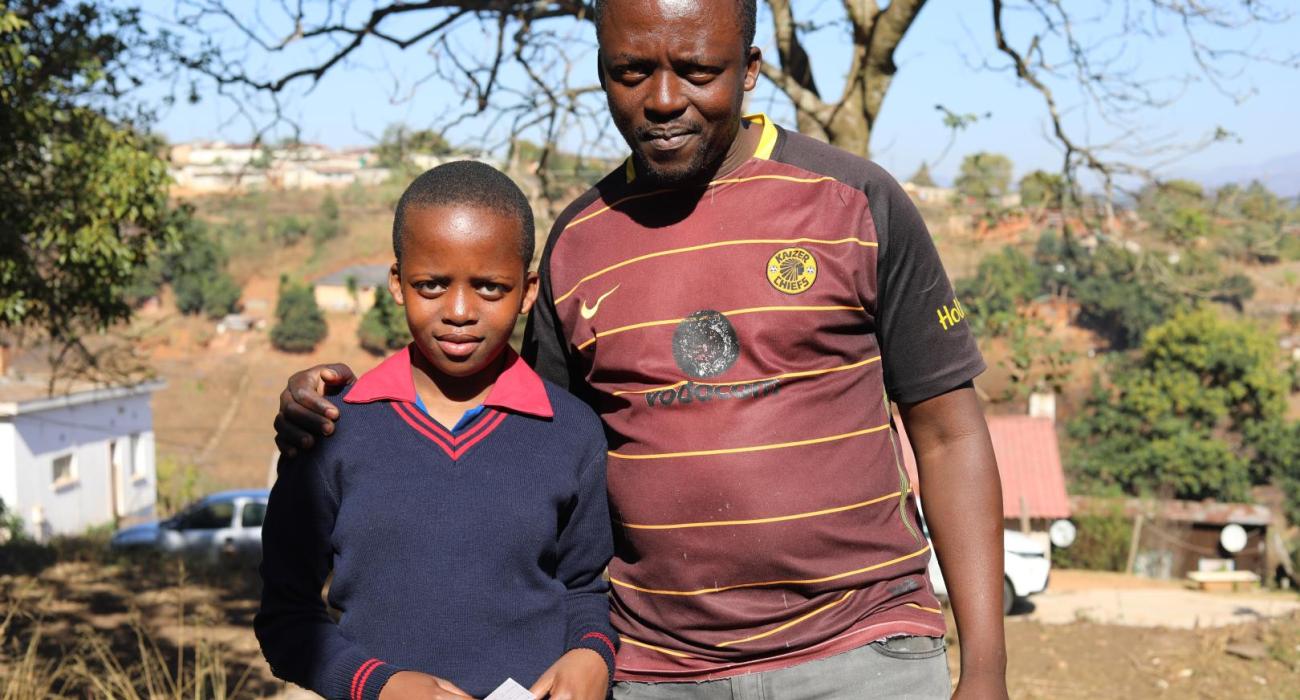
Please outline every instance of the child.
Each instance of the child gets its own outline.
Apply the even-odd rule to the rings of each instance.
[[[428,171],[411,183],[396,207],[389,289],[405,313],[414,342],[366,374],[333,401],[348,425],[313,453],[281,462],[263,530],[263,603],[253,626],[274,674],[334,699],[482,698],[510,677],[539,695],[605,698],[616,645],[602,573],[613,550],[605,482],[606,446],[600,421],[584,403],[542,380],[506,345],[518,316],[528,312],[538,292],[538,276],[529,271],[535,228],[527,200],[510,179],[486,164],[456,161]],[[330,605],[342,613],[335,624],[319,596],[331,569]]]

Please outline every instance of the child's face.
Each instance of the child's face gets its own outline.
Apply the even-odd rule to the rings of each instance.
[[[518,315],[529,313],[538,291],[538,275],[527,271],[519,255],[519,220],[485,208],[465,205],[410,208],[404,218],[401,267],[394,265],[388,285],[397,303],[403,306],[416,345],[435,370],[449,377],[463,378],[482,372],[498,357],[507,344]]]

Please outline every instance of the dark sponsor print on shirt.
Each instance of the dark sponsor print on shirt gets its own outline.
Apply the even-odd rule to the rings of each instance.
[[[648,392],[644,395],[649,407],[664,407],[685,406],[695,403],[707,403],[715,400],[721,401],[755,399],[775,395],[779,392],[780,384],[779,380],[766,380],[733,384],[699,384],[688,382],[683,386]]]

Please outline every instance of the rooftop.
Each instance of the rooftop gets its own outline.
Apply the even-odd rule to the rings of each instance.
[[[77,379],[59,382],[51,395],[48,375],[29,374],[25,375],[8,375],[0,377],[0,417],[7,417],[125,397],[155,392],[165,386],[165,382],[152,380],[129,384],[109,384]]]
[[[387,284],[391,264],[374,264],[372,265],[352,265],[318,278],[312,283],[316,285],[346,286],[349,278],[353,278],[358,287],[375,287]]]
[[[1022,517],[1022,508],[1030,518],[1054,519],[1071,517],[1071,504],[1065,489],[1065,481],[1054,422],[1047,418],[1015,416],[988,416],[987,421],[1001,478],[1004,518],[1013,519]],[[914,455],[902,425],[900,421],[897,425],[906,468],[918,497],[921,489]]]

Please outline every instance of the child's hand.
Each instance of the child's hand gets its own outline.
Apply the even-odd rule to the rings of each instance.
[[[379,700],[454,700],[471,697],[450,681],[430,675],[411,671],[403,671],[392,675],[381,691]]]
[[[529,690],[539,699],[548,697],[552,700],[603,700],[606,696],[609,681],[607,667],[603,658],[597,652],[587,649],[575,649],[566,653],[547,670]]]

